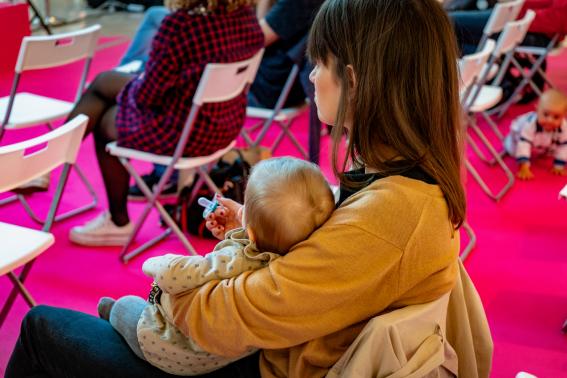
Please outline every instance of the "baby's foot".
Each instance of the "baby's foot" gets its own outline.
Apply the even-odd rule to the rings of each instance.
[[[112,298],[108,297],[101,297],[98,303],[97,309],[100,318],[105,320],[109,320],[111,310],[115,302],[116,301]]]

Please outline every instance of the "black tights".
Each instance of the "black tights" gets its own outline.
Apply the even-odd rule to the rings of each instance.
[[[117,139],[117,132],[115,122],[117,110],[116,98],[122,88],[135,76],[113,71],[109,71],[99,74],[84,93],[69,115],[68,121],[81,113],[89,116],[85,137],[92,132],[93,134],[97,158],[102,175],[106,191],[109,209],[113,222],[120,227],[129,222],[127,207],[127,199],[129,183],[129,174],[117,158],[109,154],[105,148],[106,144]]]

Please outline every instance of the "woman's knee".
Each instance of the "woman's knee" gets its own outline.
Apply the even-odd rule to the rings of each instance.
[[[96,92],[104,92],[105,90],[109,85],[112,81],[113,73],[112,71],[106,71],[99,73],[91,83],[88,88],[90,90]]]
[[[124,87],[134,76],[134,75],[124,73],[115,71],[104,71],[106,72],[99,73],[90,85],[87,90],[100,98],[110,102],[111,103],[115,103],[116,97]]]
[[[46,336],[50,334],[52,327],[60,318],[57,314],[59,309],[44,305],[39,305],[30,309],[22,321],[21,326],[21,334],[20,336],[25,343],[30,343],[34,344],[40,340],[44,340]]]

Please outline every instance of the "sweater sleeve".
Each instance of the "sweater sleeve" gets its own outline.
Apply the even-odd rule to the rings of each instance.
[[[216,246],[214,251],[204,256],[193,256],[169,254],[150,258],[144,262],[142,269],[147,275],[151,276],[162,290],[170,294],[178,294],[193,289],[213,280],[220,280],[236,276],[246,271],[262,268],[267,264],[267,256],[263,259],[249,259],[244,252],[244,246],[233,240],[225,240]]]
[[[188,293],[174,312],[174,323],[185,335],[190,335],[197,344],[210,353],[231,357],[241,355],[250,348],[279,349],[299,344],[345,328],[368,318],[384,309],[399,296],[398,274],[401,250],[386,241],[369,234],[359,228],[347,225],[336,225],[322,228],[287,254],[271,263],[266,268],[242,274],[232,279],[219,282],[209,282],[198,290]],[[360,303],[372,303],[361,307]]]
[[[149,258],[143,264],[142,269],[146,275],[151,276],[162,290],[170,294],[178,294],[202,285],[205,282],[212,279],[211,276],[215,274],[211,270],[211,266],[205,256],[189,256],[170,254]]]

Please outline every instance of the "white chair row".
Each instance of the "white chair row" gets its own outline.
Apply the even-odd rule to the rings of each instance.
[[[62,165],[63,167],[49,211],[41,231],[6,223],[0,222],[0,238],[2,242],[0,249],[0,276],[8,275],[14,286],[0,312],[0,326],[2,325],[18,294],[21,294],[30,306],[34,306],[35,302],[24,285],[26,279],[37,256],[43,252],[54,243],[54,237],[49,232],[53,223],[68,176],[75,163],[88,120],[86,116],[80,115],[61,127],[35,138],[15,144],[0,147],[0,194],[9,191]],[[19,276],[14,271],[22,266]]]
[[[208,172],[213,164],[235,145],[235,141],[225,148],[209,156],[188,159],[181,156],[200,108],[205,103],[226,101],[235,97],[248,89],[255,77],[263,51],[261,51],[252,58],[243,62],[228,64],[209,64],[205,70],[193,99],[193,105],[175,152],[174,156],[159,156],[117,146],[115,143],[108,146],[109,152],[120,158],[148,199],[148,203],[136,225],[129,242],[125,245],[120,257],[125,262],[172,232],[177,235],[189,253],[195,253],[194,248],[157,200],[158,196],[174,169],[182,170],[186,175],[190,171],[196,172],[198,179],[194,194],[204,183],[217,193],[219,190],[210,178]],[[76,96],[77,101],[82,94],[95,48],[100,26],[96,25],[90,28],[71,33],[53,36],[27,37],[23,41],[15,71],[15,76],[10,96],[0,100],[0,117],[3,121],[0,127],[0,138],[5,130],[34,126],[45,122],[51,128],[50,122],[68,115],[75,104],[29,93],[18,93],[18,85],[23,71],[60,66],[84,59],[85,64]],[[128,254],[130,245],[152,208],[156,208],[169,227],[164,233]],[[249,109],[253,116],[268,119],[264,124],[265,129],[275,120],[282,127],[275,146],[286,135],[296,142],[289,130],[291,121],[300,111],[283,109],[283,102],[288,93],[282,93],[282,98],[274,110]],[[147,187],[129,163],[130,158],[169,166],[158,185],[152,189]],[[93,201],[87,205],[56,217],[55,220],[61,220],[95,207],[97,203],[96,193],[79,169],[75,167],[80,177],[93,197]],[[45,222],[35,214],[22,194],[17,196],[34,221],[41,223]],[[17,198],[11,197],[0,202],[4,204]],[[293,83],[295,75],[288,80]],[[260,139],[250,145],[257,145]],[[215,85],[223,82],[222,86]]]
[[[51,122],[67,116],[73,108],[74,103],[26,92],[17,92],[23,72],[34,70],[58,67],[84,60],[83,69],[75,97],[75,102],[79,99],[84,89],[100,31],[100,25],[95,25],[88,28],[73,32],[56,35],[42,36],[28,36],[23,39],[15,68],[15,72],[10,95],[0,99],[0,141],[6,129],[7,130],[26,128],[46,124],[49,130],[53,129]],[[98,199],[94,189],[81,169],[77,166],[75,170],[92,199],[90,203],[62,214],[57,215],[56,221],[62,220],[96,207]],[[26,211],[35,222],[42,224],[45,220],[36,215],[23,195],[16,195],[0,201],[0,205],[19,199]]]
[[[497,164],[505,174],[507,179],[506,184],[499,190],[491,189],[469,160],[464,161],[467,169],[486,194],[495,201],[499,200],[510,190],[514,183],[514,175],[502,159],[503,152],[494,146],[476,122],[476,116],[481,115],[489,126],[499,142],[505,138],[487,112],[499,103],[503,96],[503,92],[499,84],[504,72],[509,68],[516,47],[522,42],[535,15],[534,11],[528,11],[521,20],[507,22],[495,43],[491,38],[485,42],[482,50],[474,54],[463,57],[460,63],[461,75],[463,79],[462,97],[461,102],[467,118],[467,130],[472,130],[491,157],[487,157],[473,137],[467,132],[467,140],[472,149],[482,160],[491,164]],[[497,68],[496,77],[490,85],[486,84],[500,59],[504,59]],[[497,5],[506,5],[511,3],[505,3]]]

